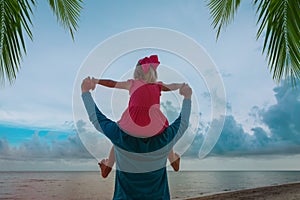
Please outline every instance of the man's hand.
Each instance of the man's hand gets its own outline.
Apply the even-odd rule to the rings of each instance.
[[[191,99],[192,91],[192,90],[189,86],[189,85],[184,83],[181,88],[180,87],[179,93],[184,96],[185,99]]]
[[[88,77],[84,79],[81,85],[81,87],[82,93],[87,92],[90,90],[94,90],[96,85],[95,82],[96,81],[94,81],[89,77]]]

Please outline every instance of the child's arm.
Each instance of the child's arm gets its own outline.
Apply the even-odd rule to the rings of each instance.
[[[176,83],[166,84],[162,83],[162,91],[171,91],[176,90],[182,87],[184,83]]]
[[[106,79],[94,79],[92,80],[96,82],[95,83],[100,85],[112,88],[124,89],[129,90],[130,88],[130,82],[128,81],[124,81],[120,82],[112,80]]]

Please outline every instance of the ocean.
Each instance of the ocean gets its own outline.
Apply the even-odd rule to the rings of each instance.
[[[108,200],[112,198],[114,186],[114,172],[106,179],[101,178],[99,172],[72,172],[68,171],[66,172],[0,172],[0,199],[35,199],[39,200],[44,199],[71,199],[75,200],[94,199]],[[227,191],[273,185],[277,185],[285,183],[300,182],[300,171],[201,171],[197,172],[193,171],[172,172],[168,172],[170,189],[172,199],[182,199]]]

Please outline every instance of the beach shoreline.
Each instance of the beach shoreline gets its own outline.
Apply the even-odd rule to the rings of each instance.
[[[203,196],[185,199],[188,200],[242,200],[240,199],[247,200],[281,200],[283,199],[288,200],[296,200],[300,199],[300,182],[296,182],[294,183],[290,183],[278,185],[271,186],[267,186],[255,188],[239,190],[235,191],[228,191],[219,193],[211,194]]]
[[[0,199],[71,199],[75,200],[88,199],[112,200],[114,189],[114,183],[115,177],[113,173],[105,179],[100,176],[99,172],[80,171],[40,172],[36,171],[32,172],[0,172]],[[293,187],[291,183],[298,183],[297,192],[286,188],[281,190],[276,189],[274,193],[281,193],[283,198],[275,198],[278,199],[287,200],[291,199],[300,200],[299,195],[295,197],[300,188],[300,171],[290,172],[280,172],[275,172],[188,172],[174,173],[170,172],[168,178],[169,178],[171,198],[179,200],[192,198],[197,199],[235,199],[231,197],[224,198],[224,193],[230,193],[247,188],[256,188],[264,186],[290,183],[288,188]],[[250,199],[254,200],[259,199],[275,199],[273,198],[267,198],[267,195],[254,192],[254,196],[252,192],[249,198],[235,198],[238,199]],[[218,194],[223,195],[212,198],[210,196]],[[286,193],[292,193],[295,199]],[[254,198],[255,195],[263,198]],[[233,195],[237,197],[242,195]]]

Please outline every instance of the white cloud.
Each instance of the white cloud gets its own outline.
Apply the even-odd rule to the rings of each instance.
[[[76,158],[81,159],[91,159],[92,157],[82,144],[80,139],[76,133],[68,135],[66,139],[61,140],[57,139],[53,139],[51,140],[47,139],[47,135],[45,136],[40,136],[37,130],[32,136],[30,140],[27,140],[15,147],[11,146],[6,139],[0,139],[0,150],[1,154],[0,159],[13,160],[37,160],[44,161],[60,159],[72,159]]]

